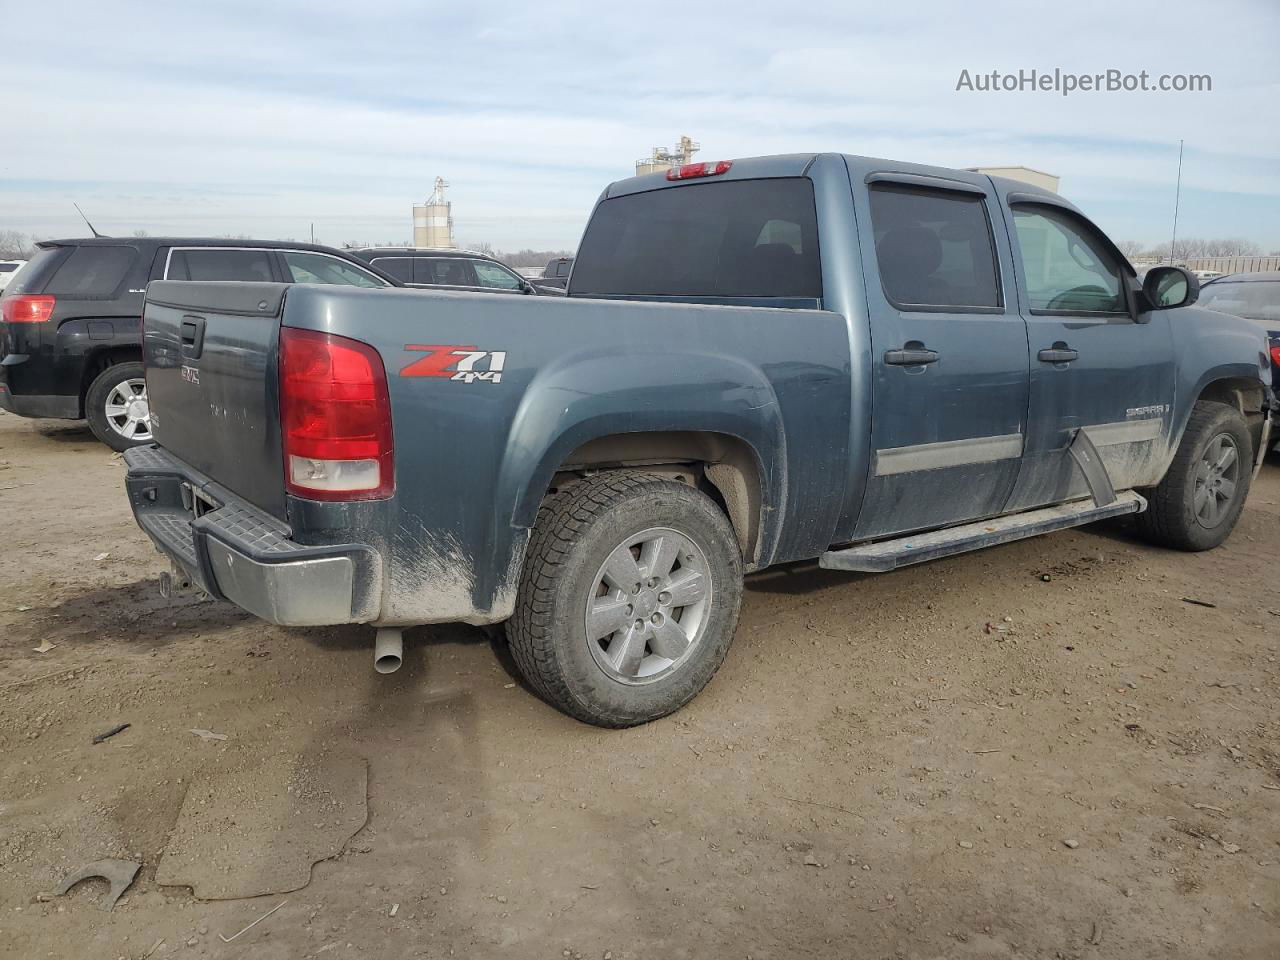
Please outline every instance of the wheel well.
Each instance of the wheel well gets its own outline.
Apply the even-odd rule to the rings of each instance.
[[[79,399],[83,415],[86,395],[90,385],[96,377],[109,367],[119,363],[135,361],[141,362],[143,358],[140,347],[128,346],[106,348],[94,353],[85,366],[79,392]]]
[[[557,471],[552,483],[553,488],[563,485],[571,478],[614,469],[644,469],[694,486],[713,498],[730,519],[748,568],[758,563],[762,495],[759,461],[751,446],[739,438],[724,434],[705,432],[669,431],[613,434],[591,440],[571,452]]]
[[[1246,378],[1227,378],[1207,384],[1199,396],[1199,400],[1220,402],[1236,408],[1246,418],[1256,452],[1261,439],[1263,420],[1264,388],[1259,380]]]

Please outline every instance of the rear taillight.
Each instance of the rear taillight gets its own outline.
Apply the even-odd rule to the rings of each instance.
[[[1280,366],[1280,343],[1271,345],[1270,353],[1273,364]]]
[[[286,486],[289,492],[305,498],[321,500],[346,500],[386,498],[394,491],[394,462],[391,418],[385,369],[377,352],[368,344],[336,335],[282,327],[280,341],[280,401]]]
[[[24,323],[42,323],[50,320],[55,306],[55,297],[46,295],[16,295],[0,300],[0,315],[4,322],[15,324]]]
[[[715,162],[703,162],[687,164],[669,169],[666,174],[666,179],[672,181],[720,175],[728,172],[732,166],[732,161],[717,161]]]

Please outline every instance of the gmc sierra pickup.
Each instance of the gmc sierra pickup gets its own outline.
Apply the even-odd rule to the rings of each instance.
[[[724,659],[736,626],[745,572],[816,557],[827,568],[873,572],[1129,513],[1142,536],[1180,550],[1220,545],[1234,527],[1270,427],[1269,359],[1264,331],[1254,322],[1195,309],[1198,282],[1181,268],[1153,268],[1141,285],[1117,248],[1073,206],[1050,192],[981,174],[826,153],[693,164],[612,184],[596,203],[564,298],[502,298],[466,293],[361,290],[280,283],[150,283],[143,344],[156,445],[127,451],[127,488],[138,523],[177,567],[168,585],[193,586],[280,625],[367,623],[376,627],[375,666],[387,672],[401,663],[401,627],[435,622],[504,623],[514,659],[535,692],[572,716],[602,726],[630,726],[673,712],[702,690]]]

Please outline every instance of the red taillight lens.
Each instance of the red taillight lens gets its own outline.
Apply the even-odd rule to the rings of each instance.
[[[1270,351],[1272,362],[1278,366],[1280,366],[1280,343],[1271,346]]]
[[[666,179],[671,181],[720,175],[728,172],[732,166],[732,161],[717,161],[715,162],[703,162],[687,164],[669,169],[666,174]]]
[[[282,328],[280,339],[280,400],[286,485],[290,492],[309,499],[328,500],[375,499],[389,497],[394,489],[393,437],[386,376],[381,358],[369,344],[317,331]]]
[[[16,324],[23,323],[40,323],[50,321],[55,304],[55,297],[44,295],[16,295],[0,300],[0,315],[4,322]]]

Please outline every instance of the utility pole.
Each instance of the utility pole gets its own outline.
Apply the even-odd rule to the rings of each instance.
[[[1179,153],[1175,194],[1175,203],[1171,243],[1170,264],[1173,266],[1175,259],[1177,222],[1178,218],[1180,195],[1181,170],[1183,155],[1183,145],[1184,141],[1180,139],[1179,144]]]
[[[310,225],[310,241],[313,245],[315,242],[315,237],[314,224],[313,221]],[[1175,224],[1176,222],[1176,214],[1175,216]]]

